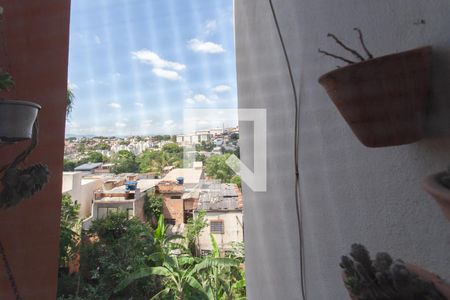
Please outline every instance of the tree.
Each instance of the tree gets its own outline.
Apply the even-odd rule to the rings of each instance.
[[[75,96],[71,88],[69,87],[67,88],[66,97],[66,118],[70,118],[69,117],[72,111],[75,99]]]
[[[182,147],[175,143],[167,143],[169,144],[165,144],[162,148],[162,151],[167,153],[171,155],[171,156],[175,156],[179,158],[180,159],[182,159],[183,155],[183,147]]]
[[[67,172],[75,171],[74,170],[77,165],[77,162],[66,159],[64,159],[64,168],[63,170]]]
[[[179,150],[174,148],[169,147],[167,152],[163,150],[159,151],[147,150],[137,157],[136,161],[138,162],[140,171],[143,172],[155,172],[161,174],[164,167],[171,166],[178,167],[182,165],[181,159],[182,155],[177,154]]]
[[[213,150],[215,146],[214,143],[210,142],[207,142],[203,141],[199,144],[196,144],[195,146],[195,150],[198,151],[205,151],[209,152]]]
[[[198,238],[201,232],[204,228],[208,226],[208,223],[205,217],[206,216],[206,212],[204,210],[200,210],[196,218],[192,218],[188,220],[185,231],[185,237],[187,241],[188,248],[191,252],[193,256],[198,256]]]
[[[113,168],[113,172],[117,174],[124,173],[134,173],[139,171],[139,166],[137,162],[136,161],[136,157],[132,152],[125,150],[120,150],[117,154],[113,156],[112,161],[115,164]]]
[[[87,163],[99,163],[106,162],[107,160],[107,158],[105,156],[98,152],[94,151],[90,151],[86,156],[78,161],[78,165],[84,164]]]
[[[96,145],[94,147],[95,150],[111,150],[111,146],[104,142],[100,142],[102,143],[99,143]]]
[[[153,192],[151,193],[147,193],[145,198],[144,207],[144,213],[146,217],[147,221],[149,221],[154,225],[155,225],[160,216],[163,212],[163,197],[160,195],[156,194]]]
[[[240,189],[241,187],[241,177],[237,175],[233,176],[230,180],[230,183],[236,184]]]
[[[77,225],[79,225],[78,216],[80,205],[73,202],[69,194],[63,194],[61,201],[60,233],[60,237],[59,248],[60,252],[59,259],[59,264],[60,268],[68,267],[69,263],[75,256],[78,252],[79,241],[79,237]]]
[[[195,160],[195,161],[199,161],[203,163],[204,165],[205,163],[207,158],[204,154],[196,153]]]
[[[127,213],[117,213],[94,221],[87,234],[91,242],[83,245],[81,253],[81,274],[83,274],[83,285],[91,290],[89,299],[148,299],[160,289],[159,281],[148,282],[144,280],[134,282],[125,289],[118,293],[113,292],[118,283],[122,281],[133,273],[145,267],[153,266],[149,263],[148,258],[154,251],[153,239],[151,234],[152,230],[148,225],[135,218],[128,218]]]
[[[223,182],[228,183],[235,174],[232,170],[227,164],[226,162],[227,160],[230,156],[230,154],[225,154],[223,155],[218,155],[212,156],[206,160],[205,166],[205,170],[208,176],[212,177],[212,178],[221,180]]]

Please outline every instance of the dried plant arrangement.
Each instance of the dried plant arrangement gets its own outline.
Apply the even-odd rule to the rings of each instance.
[[[399,259],[395,260],[386,252],[377,253],[374,260],[372,260],[368,251],[362,244],[352,244],[351,249],[350,256],[342,256],[340,266],[343,270],[344,283],[354,300],[445,300],[447,299],[436,287],[433,282],[423,280],[420,274],[412,272],[406,263]]]

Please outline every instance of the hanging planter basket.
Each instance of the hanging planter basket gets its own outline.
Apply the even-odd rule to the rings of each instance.
[[[0,100],[0,142],[11,143],[29,139],[32,137],[33,125],[35,123],[38,113],[42,106],[32,102],[9,100]]]
[[[319,78],[319,82],[324,88],[349,126],[356,136],[367,147],[380,147],[407,144],[420,140],[423,135],[426,107],[430,91],[431,59],[432,48],[429,46],[395,54],[374,58],[365,45],[361,30],[355,27],[359,35],[359,39],[366,56],[347,46],[333,34],[328,34],[337,44],[358,60],[354,61],[319,49],[320,53],[348,63],[349,65],[324,74]]]
[[[447,172],[440,172],[426,177],[423,182],[423,189],[431,195],[436,201],[443,212],[448,221],[450,221],[450,188],[446,187],[442,182],[442,178],[447,175]]]

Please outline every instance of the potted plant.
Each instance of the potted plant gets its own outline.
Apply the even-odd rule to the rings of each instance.
[[[447,219],[450,221],[450,165],[446,171],[436,173],[428,176],[424,179],[423,184],[423,189],[431,195],[432,195],[440,207]]]
[[[342,276],[346,287],[352,300],[410,300],[414,299],[433,300],[443,300],[450,299],[450,286],[443,281],[440,277],[429,272],[417,266],[405,263],[400,260],[393,260],[389,254],[383,252],[377,253],[374,260],[371,259],[369,253],[363,245],[357,244],[353,244],[351,247],[350,257],[344,255],[341,260],[340,266],[343,270]]]
[[[35,103],[26,101],[6,100],[0,100],[0,143],[12,143],[32,138],[32,128],[38,113],[41,108],[41,106]],[[0,74],[0,90],[7,91],[14,85],[14,82],[8,73]]]
[[[431,58],[432,48],[428,46],[407,51],[375,58],[367,48],[364,42],[361,30],[355,28],[359,35],[359,40],[364,51],[364,55],[349,47],[342,42],[333,34],[328,34],[338,45],[353,55],[357,60],[351,60],[319,49],[320,53],[342,61],[349,64],[322,75],[319,79],[319,83],[323,86],[341,114],[359,140],[367,147],[379,147],[399,145],[413,142],[422,139],[426,105],[430,90]]]
[[[8,144],[28,139],[31,139],[31,144],[10,163],[0,168],[0,181],[1,185],[0,196],[0,208],[6,208],[18,204],[22,199],[30,197],[42,188],[48,181],[50,175],[47,166],[42,164],[36,164],[26,168],[19,167],[38,144],[38,123],[37,116],[38,112],[41,107],[35,103],[23,101],[0,100],[0,144],[4,143]],[[9,74],[5,73],[0,75],[0,90],[9,90],[14,84],[14,82]]]

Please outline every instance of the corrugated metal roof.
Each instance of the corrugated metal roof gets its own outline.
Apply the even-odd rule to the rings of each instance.
[[[74,169],[76,171],[91,171],[103,165],[101,164],[103,163],[87,163],[79,166]]]

